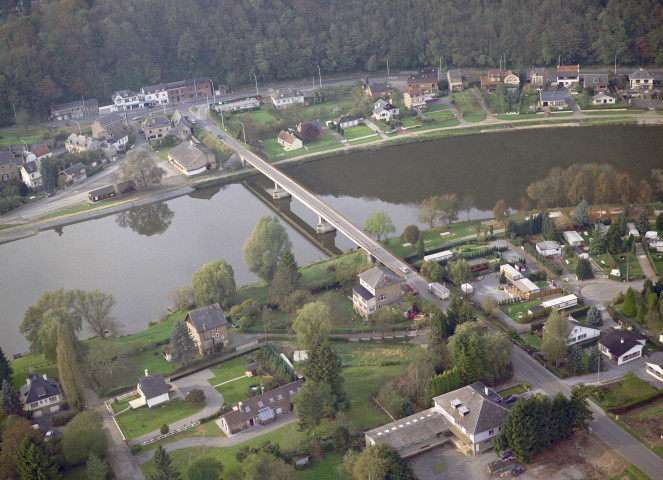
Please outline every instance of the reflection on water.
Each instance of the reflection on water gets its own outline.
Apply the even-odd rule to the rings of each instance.
[[[150,236],[164,233],[170,226],[175,213],[170,209],[166,203],[157,203],[134,208],[128,211],[118,214],[115,220],[120,227],[129,228],[140,235]]]

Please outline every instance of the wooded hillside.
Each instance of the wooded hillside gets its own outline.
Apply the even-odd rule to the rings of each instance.
[[[30,15],[28,0],[0,0],[0,79],[0,123],[7,124],[14,122],[13,105],[23,119],[30,112],[46,112],[50,103],[95,96],[105,105],[112,90],[125,88],[138,89],[143,85],[209,74],[216,83],[226,83],[233,87],[247,82],[254,71],[260,80],[306,77],[316,74],[318,63],[324,73],[381,68],[388,58],[391,67],[411,68],[443,62],[455,66],[497,67],[503,54],[508,68],[557,65],[558,55],[564,64],[612,64],[617,53],[620,64],[663,65],[663,8],[658,0],[443,0],[331,0],[324,2],[293,0],[178,0],[71,0],[45,1]]]

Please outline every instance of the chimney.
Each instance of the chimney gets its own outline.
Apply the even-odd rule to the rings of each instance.
[[[43,378],[44,380],[48,380],[47,377],[47,375],[45,374],[43,374]]]
[[[622,336],[621,341],[622,345],[624,343],[624,339]]]
[[[203,332],[206,331],[206,325],[207,324],[203,323],[202,328]]]
[[[265,387],[263,386],[261,386],[261,394],[264,394],[265,392]]]
[[[243,411],[243,402],[238,402],[238,405],[239,411]]]
[[[486,396],[489,396],[489,388],[488,386],[484,386],[484,391]]]
[[[145,372],[145,376],[148,376],[148,370],[146,367]]]

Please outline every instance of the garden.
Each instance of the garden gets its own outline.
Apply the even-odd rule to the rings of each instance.
[[[530,320],[528,310],[532,307],[541,305],[542,301],[537,299],[535,300],[506,305],[501,306],[500,309],[513,320],[520,323],[524,323]]]
[[[462,118],[468,122],[474,123],[484,120],[486,117],[479,103],[469,90],[453,93],[453,100]]]
[[[130,410],[116,416],[115,419],[122,432],[128,440],[134,439],[154,431],[158,431],[162,425],[169,425],[192,415],[202,410],[203,406],[194,406],[182,399],[177,399],[152,408],[142,407],[135,410]]]

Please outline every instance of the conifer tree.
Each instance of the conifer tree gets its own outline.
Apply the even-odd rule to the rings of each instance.
[[[602,325],[602,315],[596,305],[592,305],[589,309],[587,313],[587,325],[598,327]]]
[[[629,317],[634,317],[637,313],[636,298],[635,293],[631,287],[629,287],[625,295],[624,300],[622,307],[622,313]]]
[[[299,426],[300,430],[311,433],[315,437],[315,428],[319,425],[327,410],[332,405],[333,399],[330,388],[327,384],[311,381],[307,381],[298,392],[294,399],[295,411],[299,419]]]
[[[588,369],[590,373],[596,373],[600,371],[605,371],[605,366],[603,360],[603,356],[599,350],[597,345],[592,350],[589,357],[588,362]]]
[[[57,333],[57,349],[56,347],[59,380],[65,397],[71,408],[78,411],[83,411],[85,405],[80,377],[80,372],[77,361],[71,331],[61,324]]]
[[[547,423],[548,436],[550,445],[553,445],[570,437],[572,433],[572,421],[571,406],[568,398],[559,391],[553,398],[550,407],[549,419]]]
[[[2,386],[0,392],[0,412],[6,416],[12,415],[23,416],[24,413],[19,394],[13,387],[12,383],[5,379],[2,382]]]
[[[196,345],[185,322],[181,319],[177,319],[174,323],[171,332],[170,342],[171,350],[171,354],[174,360],[183,364],[183,365],[187,365],[192,361],[196,354]]]
[[[1,348],[0,349],[0,383],[1,385],[3,380],[7,380],[12,383],[13,370],[10,363],[6,358]]]
[[[54,480],[59,478],[58,467],[53,456],[46,451],[41,441],[36,439],[26,438],[23,442],[18,452],[16,464],[20,480]]]
[[[569,351],[568,360],[568,366],[570,370],[576,373],[582,373],[584,369],[583,361],[582,352],[578,345],[573,345]]]
[[[87,480],[106,480],[108,469],[107,464],[103,461],[96,455],[93,453],[91,453],[86,463],[86,472]]]
[[[342,361],[340,357],[327,341],[323,343],[315,346],[308,351],[308,357],[304,366],[303,372],[306,379],[327,384],[330,388],[331,394],[335,396],[338,402],[344,397],[343,385],[344,379],[342,375]]]
[[[281,256],[281,260],[279,264],[279,268],[283,268],[291,270],[299,273],[299,267],[293,254],[290,249],[285,249]]]
[[[644,236],[646,232],[650,229],[650,225],[647,214],[645,210],[641,210],[638,215],[635,222],[636,229],[637,229],[641,236]]]
[[[155,451],[153,459],[154,461],[154,467],[156,471],[150,478],[150,480],[181,480],[181,474],[172,466],[171,459],[163,447],[160,444]]]
[[[589,223],[588,214],[588,208],[589,206],[587,200],[582,200],[576,207],[573,214],[572,219],[574,227],[583,227]]]
[[[425,247],[423,237],[423,235],[420,235],[418,240],[417,243],[417,255],[422,259],[425,255]]]
[[[589,393],[587,387],[582,383],[573,387],[571,391],[571,397],[570,402],[572,414],[571,418],[573,419],[571,427],[581,430],[585,430],[588,429],[589,425],[593,418],[593,414],[590,409],[588,399]]]

